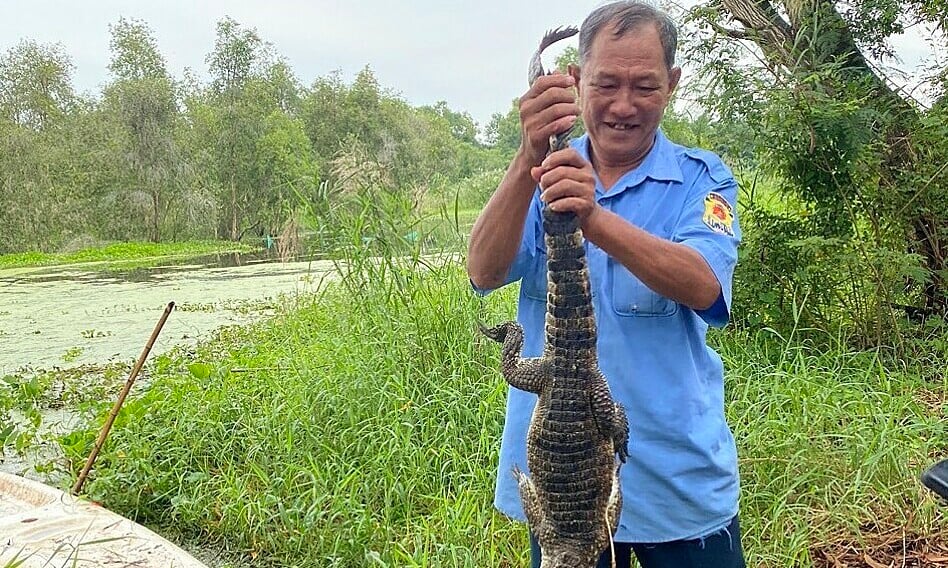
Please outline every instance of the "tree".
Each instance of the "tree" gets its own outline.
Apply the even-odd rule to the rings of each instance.
[[[153,33],[144,22],[122,18],[110,27],[111,41],[110,81],[100,96],[87,99],[73,95],[69,77],[72,65],[59,46],[43,46],[27,40],[0,56],[0,216],[1,252],[90,245],[100,239],[166,239],[180,236],[240,239],[249,233],[276,234],[310,201],[320,201],[314,211],[328,211],[334,185],[320,182],[336,173],[367,171],[375,189],[392,197],[392,203],[417,205],[429,187],[444,187],[482,168],[483,147],[475,140],[476,126],[468,114],[450,109],[444,101],[418,109],[382,87],[369,67],[363,68],[349,84],[335,74],[317,79],[309,89],[303,88],[288,66],[256,32],[227,17],[218,23],[214,50],[205,57],[213,79],[207,84],[188,74],[177,84],[170,75]]]
[[[805,215],[793,220],[811,240],[797,252],[821,259],[824,270],[809,271],[811,291],[821,279],[824,307],[856,312],[866,323],[886,318],[884,308],[898,301],[907,282],[916,284],[924,313],[945,312],[948,307],[948,203],[948,173],[938,167],[948,160],[944,147],[944,88],[931,106],[920,104],[895,86],[877,60],[890,54],[887,39],[909,26],[924,23],[934,27],[936,40],[945,44],[946,5],[943,0],[914,0],[905,4],[890,0],[862,0],[847,3],[824,0],[720,0],[699,6],[691,12],[691,20],[699,25],[701,37],[690,45],[689,54],[701,63],[706,82],[702,101],[721,119],[753,126],[763,165],[782,180],[782,190],[801,202]],[[852,269],[849,281],[841,281],[838,260]],[[786,244],[800,241],[788,233]]]
[[[319,182],[319,170],[312,153],[312,148],[301,121],[290,117],[280,110],[274,110],[267,118],[257,146],[258,176],[260,180],[261,193],[265,196],[265,201],[258,215],[267,217],[263,221],[265,232],[272,235],[278,233],[284,223],[292,217],[303,196],[311,195]]]
[[[206,140],[211,141],[211,172],[221,211],[218,234],[237,241],[249,230],[261,224],[260,219],[254,218],[254,205],[259,199],[259,189],[254,169],[257,140],[262,134],[266,117],[271,113],[271,100],[257,100],[251,94],[251,88],[273,64],[270,46],[263,41],[254,29],[244,29],[230,17],[218,22],[214,51],[206,57],[213,80],[205,108],[200,113],[204,119],[203,128],[208,129]]]
[[[122,18],[115,26],[110,26],[112,57],[109,67],[116,80],[105,90],[106,105],[112,109],[123,130],[124,161],[131,173],[135,190],[146,197],[148,205],[145,216],[150,240],[156,242],[161,241],[163,220],[181,184],[179,179],[184,169],[174,138],[175,126],[178,114],[172,82],[167,73],[164,59],[158,51],[157,44],[150,30],[144,23]],[[137,200],[133,196],[125,201],[127,207],[133,207]]]
[[[443,121],[449,130],[451,134],[457,141],[469,144],[476,145],[477,126],[470,114],[466,112],[457,112],[449,108],[446,101],[441,100],[437,102],[432,106],[423,106],[419,110]]]
[[[108,68],[116,79],[126,81],[146,79],[167,79],[168,75],[164,59],[158,50],[156,40],[145,22],[132,19],[120,18],[117,24],[108,26],[111,34],[110,47],[112,54]]]
[[[288,116],[295,117],[299,115],[302,100],[300,83],[285,61],[277,60],[265,71],[265,84],[268,88],[268,96],[279,109]]]
[[[354,140],[360,145],[359,153],[367,155],[379,164],[392,165],[398,150],[395,123],[400,120],[403,104],[382,89],[370,67],[366,66],[359,71],[351,85],[346,85],[338,72],[316,80],[313,84],[302,105],[302,117],[323,171],[330,171],[329,163],[341,152],[347,151]]]
[[[92,103],[75,96],[71,82],[72,63],[59,45],[43,45],[25,38],[0,57],[0,232],[3,236],[0,252],[12,252],[26,250],[55,250],[87,229],[89,197],[80,181],[94,179],[109,167],[85,170],[83,156],[91,153],[86,136],[92,131],[84,119]]]
[[[44,45],[25,39],[7,51],[0,59],[0,113],[13,123],[37,130],[48,127],[50,123],[62,117],[76,100],[71,83],[71,74],[74,66],[59,44]]]
[[[268,67],[272,59],[271,49],[253,29],[242,29],[239,23],[228,16],[217,23],[215,46],[213,52],[206,57],[213,80],[212,87],[218,94],[237,93],[252,76],[260,74],[261,69]]]
[[[522,140],[518,100],[514,99],[510,107],[506,113],[493,113],[490,121],[485,129],[485,136],[488,144],[502,151],[511,155],[519,148]]]

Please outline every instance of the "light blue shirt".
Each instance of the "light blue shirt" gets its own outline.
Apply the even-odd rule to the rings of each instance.
[[[658,132],[653,148],[641,164],[618,180],[608,192],[597,179],[596,196],[600,205],[650,233],[693,248],[705,259],[720,283],[723,292],[713,307],[699,312],[654,293],[623,266],[587,240],[586,249],[598,336],[599,365],[608,382],[614,399],[625,407],[630,425],[629,457],[620,470],[624,504],[616,537],[618,542],[662,542],[703,536],[723,526],[737,513],[739,488],[736,447],[724,414],[723,366],[719,355],[706,345],[707,325],[722,326],[727,322],[740,233],[736,217],[737,184],[728,168],[711,152],[677,146]],[[522,357],[539,357],[543,352],[547,286],[545,246],[537,191],[527,217],[521,245],[506,282],[522,280],[517,319],[526,331]],[[526,433],[537,396],[510,387],[509,391],[494,505],[508,516],[524,521],[517,485],[511,472],[515,466],[527,472]],[[588,136],[572,141],[572,145],[588,160]]]

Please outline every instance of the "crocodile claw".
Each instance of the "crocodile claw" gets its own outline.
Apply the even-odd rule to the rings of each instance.
[[[508,329],[508,323],[503,323],[493,327],[489,328],[479,321],[477,324],[481,333],[496,342],[503,343],[507,335]]]

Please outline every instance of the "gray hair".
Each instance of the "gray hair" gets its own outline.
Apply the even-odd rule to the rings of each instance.
[[[579,42],[580,65],[583,65],[590,55],[593,41],[603,27],[613,23],[615,37],[620,37],[645,24],[654,24],[658,31],[664,52],[665,62],[668,69],[674,68],[678,37],[677,27],[668,15],[651,4],[641,0],[620,0],[599,7],[587,16],[580,27]]]

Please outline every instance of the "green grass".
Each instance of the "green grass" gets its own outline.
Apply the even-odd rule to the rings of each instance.
[[[256,249],[246,244],[224,241],[191,241],[176,243],[126,242],[109,244],[105,246],[85,249],[70,253],[51,253],[31,252],[0,255],[0,269],[39,266],[95,262],[132,262],[149,261],[162,257],[191,257],[217,253],[236,252],[249,252]]]
[[[948,399],[948,381],[930,382],[920,378],[924,370],[889,361],[872,352],[851,351],[840,341],[830,348],[773,338],[765,331],[756,336],[733,332],[716,338],[728,372],[728,417],[739,446],[743,490],[741,512],[752,566],[824,566],[822,553],[833,551],[843,543],[857,543],[870,548],[886,529],[904,529],[909,536],[933,535],[941,530],[934,502],[917,481],[921,470],[938,456],[948,455],[948,406],[931,403]]]
[[[273,320],[245,328],[229,328],[191,354],[161,356],[152,367],[150,390],[126,405],[87,490],[108,507],[156,527],[171,527],[246,554],[256,566],[524,566],[527,562],[525,531],[492,511],[492,493],[505,396],[496,347],[475,336],[476,321],[496,322],[513,316],[515,297],[512,289],[480,299],[471,294],[459,262],[421,269],[366,263],[320,295],[282,308]],[[821,566],[821,554],[849,544],[868,547],[888,528],[922,537],[937,533],[944,517],[916,480],[921,468],[948,452],[947,383],[920,380],[915,363],[898,364],[876,354],[849,350],[843,341],[828,341],[830,348],[779,338],[771,333],[731,331],[713,336],[728,368],[728,414],[738,442],[743,486],[741,515],[749,566]],[[63,443],[76,462],[89,450],[97,424],[67,437]]]
[[[413,269],[392,271],[384,280],[393,284],[369,286],[357,276],[298,309],[287,309],[270,322],[253,327],[228,329],[193,358],[165,357],[156,362],[149,394],[128,404],[89,489],[92,497],[123,513],[157,525],[169,524],[205,533],[274,566],[434,565],[449,557],[459,566],[502,566],[516,558],[525,559],[523,533],[491,511],[489,489],[494,479],[495,446],[500,434],[505,390],[496,373],[494,349],[475,340],[475,319],[494,321],[509,316],[510,292],[484,302],[474,297],[457,266],[420,273]],[[77,456],[85,452],[91,433],[69,441]],[[212,367],[195,367],[193,375],[186,366],[198,360]],[[495,547],[480,544],[498,539]]]

